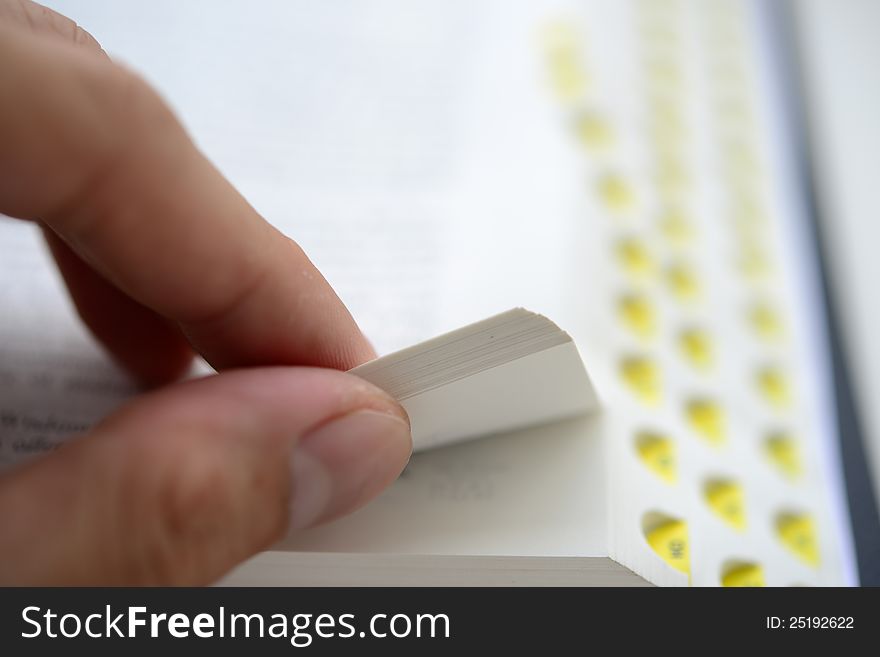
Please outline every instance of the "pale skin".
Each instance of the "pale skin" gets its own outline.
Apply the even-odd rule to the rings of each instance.
[[[409,459],[411,443],[407,414],[392,398],[345,371],[375,355],[341,301],[300,248],[263,219],[197,150],[165,103],[137,75],[114,64],[90,35],[67,18],[27,0],[0,0],[0,212],[40,225],[81,318],[115,361],[153,388],[60,449],[0,477],[0,584],[122,585],[207,584],[285,535],[348,513],[372,499],[395,479]],[[198,352],[220,372],[216,376],[175,384]]]

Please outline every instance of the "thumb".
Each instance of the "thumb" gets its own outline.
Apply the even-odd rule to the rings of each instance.
[[[412,448],[405,413],[387,394],[352,375],[327,369],[282,367],[234,371],[184,383],[138,398],[85,435],[0,479],[0,584],[125,585],[209,584],[241,561],[280,539],[288,529],[300,529],[355,510],[392,482],[404,467]]]

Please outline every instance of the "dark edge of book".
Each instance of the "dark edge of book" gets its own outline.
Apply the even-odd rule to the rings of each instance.
[[[797,32],[796,0],[761,3],[772,34],[776,38],[777,56],[773,64],[777,69],[788,126],[787,130],[797,169],[796,181],[804,203],[809,241],[818,271],[828,350],[833,379],[838,437],[859,580],[862,586],[880,586],[880,515],[866,458],[863,426],[853,388],[850,365],[852,356],[847,351],[841,326],[841,316],[832,291],[827,239],[825,229],[828,218],[823,216],[823,200],[817,184],[814,137],[811,133],[815,119],[811,115],[806,91],[808,84],[801,55],[809,46]]]

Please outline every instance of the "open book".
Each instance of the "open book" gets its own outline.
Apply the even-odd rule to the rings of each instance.
[[[523,309],[514,309],[376,360],[351,370],[395,396],[408,411],[413,431],[414,457],[395,488],[352,517],[302,534],[244,565],[226,579],[226,583],[357,584],[597,584],[620,585],[644,582],[610,558],[605,509],[609,502],[596,396],[572,338],[548,319]]]
[[[196,4],[158,0],[143,6],[56,1],[48,3],[93,31],[109,53],[145,74],[178,112],[198,144],[265,217],[303,246],[384,357],[356,371],[399,397],[413,417],[417,440],[435,448],[416,453],[399,481],[372,503],[348,517],[295,536],[231,572],[226,584],[599,584],[738,585],[849,584],[855,579],[818,280],[786,118],[776,40],[760,2],[686,0],[361,3],[262,2],[259,11],[219,2],[208,13]],[[137,391],[92,342],[77,321],[33,225],[0,221],[0,272],[15,284],[0,287],[0,463],[10,467],[85,429]],[[518,306],[541,312],[568,333],[525,311],[497,315]]]

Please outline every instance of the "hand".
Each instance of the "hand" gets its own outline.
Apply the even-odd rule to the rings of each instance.
[[[342,303],[299,247],[263,220],[195,148],[174,116],[145,82],[109,60],[94,39],[68,19],[28,1],[0,0],[0,212],[40,223],[81,318],[115,358],[143,381],[163,384],[180,376],[198,350],[221,374],[173,385],[137,398],[82,437],[0,478],[0,584],[206,584],[285,534],[351,512],[383,490],[403,469],[412,447],[403,408],[377,388],[343,372],[374,355]]]

